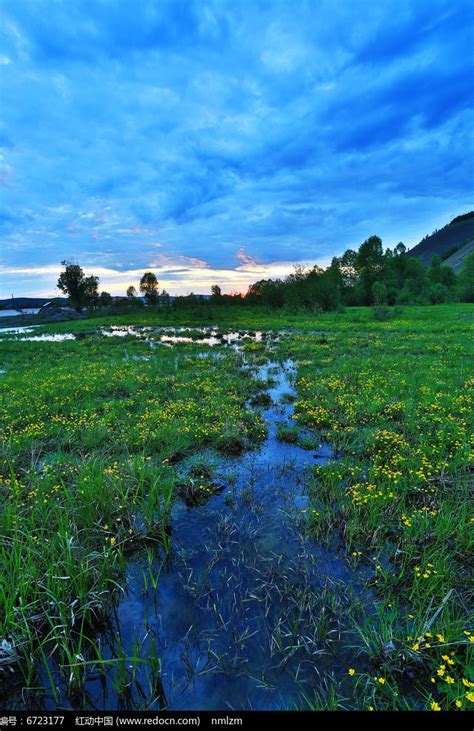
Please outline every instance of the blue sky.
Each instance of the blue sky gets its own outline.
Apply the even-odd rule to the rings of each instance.
[[[390,247],[402,239],[409,247],[454,216],[473,208],[473,142],[474,6],[471,1],[417,0],[292,0],[139,0],[2,0],[0,45],[1,101],[0,154],[0,297],[25,294],[52,295],[63,258],[73,259],[101,277],[101,287],[119,295],[151,267],[170,293],[206,292],[215,281],[226,291],[245,290],[249,282],[290,272],[292,262],[323,263],[376,232]]]

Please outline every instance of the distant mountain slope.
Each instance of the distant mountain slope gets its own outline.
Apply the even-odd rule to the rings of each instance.
[[[462,267],[465,256],[474,249],[474,210],[455,218],[440,230],[426,237],[417,245],[409,251],[409,255],[420,257],[427,266],[434,255],[440,256],[444,263],[452,267],[455,271],[459,271]]]
[[[474,251],[474,239],[467,243],[455,252],[445,259],[443,260],[443,264],[451,266],[457,273],[461,270],[466,256]]]

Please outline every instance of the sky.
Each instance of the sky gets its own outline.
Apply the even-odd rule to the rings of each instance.
[[[54,296],[62,259],[72,260],[100,277],[100,288],[120,295],[147,270],[155,271],[160,283],[170,294],[206,293],[215,282],[226,292],[243,291],[255,280],[288,274],[295,263],[327,265],[332,258],[377,233],[388,247],[402,241],[409,247],[457,215],[473,208],[474,136],[474,3],[458,0],[199,0],[1,0],[0,45],[0,296]]]

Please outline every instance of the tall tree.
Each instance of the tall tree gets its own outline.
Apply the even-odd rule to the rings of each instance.
[[[368,305],[372,303],[372,287],[374,283],[378,278],[383,265],[383,255],[382,240],[377,236],[372,236],[363,242],[358,251],[354,261],[355,267],[358,273],[357,290],[362,304]]]
[[[72,306],[80,313],[85,306],[93,304],[98,299],[98,290],[99,278],[95,276],[90,276],[86,277],[82,268],[77,264],[65,260],[61,262],[65,269],[59,276],[57,287],[65,294],[67,295]]]
[[[156,275],[152,272],[145,272],[143,276],[141,277],[139,287],[140,290],[144,295],[148,303],[152,305],[156,304],[158,300],[158,281]]]

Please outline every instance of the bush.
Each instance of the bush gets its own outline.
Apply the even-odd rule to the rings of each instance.
[[[392,316],[391,308],[386,305],[374,305],[372,308],[372,316],[374,320],[386,320],[390,319],[393,315]]]
[[[450,294],[447,287],[441,283],[435,283],[429,290],[428,296],[431,303],[435,304],[439,304],[447,302],[450,298]]]

